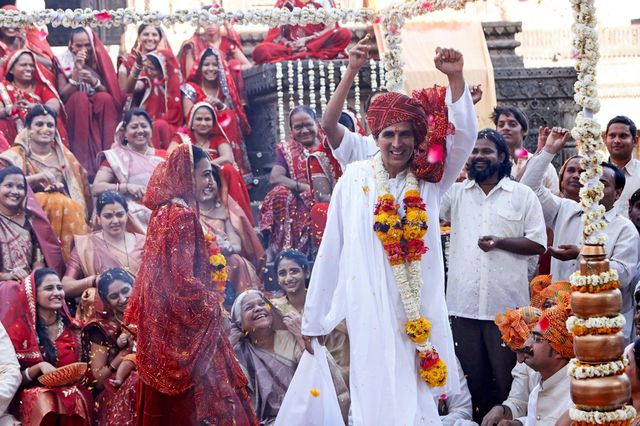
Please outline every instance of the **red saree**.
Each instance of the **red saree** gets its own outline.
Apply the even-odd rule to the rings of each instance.
[[[325,137],[319,146],[310,154],[307,165],[309,175],[309,179],[313,190],[313,177],[326,177],[328,180],[332,192],[335,185],[342,174],[342,169],[339,163],[334,157]],[[329,202],[316,201],[310,212],[311,218],[313,237],[314,235],[314,244],[319,247],[326,224]]]
[[[11,109],[16,112],[9,117],[0,120],[0,130],[10,144],[12,145],[18,133],[25,127],[25,118],[28,111],[16,107],[16,103],[20,100],[25,100],[30,103],[37,103],[44,104],[53,99],[59,101],[60,111],[57,117],[56,127],[59,131],[62,141],[66,145],[68,146],[65,122],[66,116],[64,109],[64,104],[59,96],[54,84],[46,76],[43,68],[37,61],[34,53],[26,49],[22,49],[14,52],[7,60],[4,64],[2,74],[4,79],[0,83],[0,100],[2,103],[2,107]],[[33,75],[33,89],[29,91],[20,89],[12,82],[8,80],[8,74],[19,58],[24,54],[30,55],[35,65],[35,71]]]
[[[202,76],[199,68],[205,53],[212,52],[217,59],[219,69],[224,71],[219,72],[218,81],[220,88],[218,92],[218,97],[228,108],[217,110],[216,114],[224,132],[227,136],[233,150],[234,159],[246,183],[251,182],[253,177],[244,141],[244,137],[251,133],[251,128],[235,84],[229,72],[229,66],[215,49],[207,48],[201,54],[190,72],[186,82],[181,89],[183,96],[191,100],[194,104],[207,101],[207,95],[202,88]]]
[[[162,80],[153,80],[143,72],[138,79],[144,83],[144,91],[141,96],[133,95],[133,105],[144,108],[153,120],[152,129],[152,144],[159,149],[167,149],[173,134],[184,122],[182,106],[180,100],[180,86],[182,82],[182,77],[177,60],[169,48],[149,53],[147,56],[154,56],[162,66]]]
[[[36,426],[41,424],[45,417],[50,421],[51,415],[55,417],[56,424],[65,425],[91,425],[94,413],[92,395],[81,385],[77,385],[49,388],[38,386],[24,388],[16,394],[14,401],[14,413],[23,425]],[[38,342],[36,331],[36,320],[37,310],[34,277],[32,273],[21,285],[12,302],[12,307],[1,319],[14,346],[19,361],[22,368],[30,367],[44,360]],[[81,351],[77,325],[71,320],[65,305],[59,314],[64,318],[64,328],[54,342],[56,353],[55,367],[60,367],[80,360]]]
[[[307,42],[305,51],[297,52],[291,47],[284,44],[293,42],[301,38],[312,36],[328,28],[323,24],[308,24],[306,25],[286,25],[269,29],[264,41],[257,45],[253,51],[252,56],[256,64],[268,63],[306,58],[310,58],[322,60],[328,60],[347,57],[346,49],[351,41],[351,31],[336,24],[333,29]],[[299,0],[278,0],[274,8],[278,9],[285,8],[302,8],[312,6],[316,8],[324,8],[320,2]],[[331,7],[336,7],[332,0],[329,0]]]
[[[116,377],[115,371],[103,383],[103,389],[96,398],[97,424],[101,426],[133,426],[136,422],[136,399],[139,375],[134,370],[118,389],[108,381]],[[82,342],[83,352],[86,357],[91,357],[90,347],[93,342],[108,349],[107,365],[109,366],[120,350],[117,345],[117,338],[124,330],[120,323],[116,320],[111,310],[105,310],[98,313],[97,317],[85,325],[82,329]]]
[[[294,248],[306,254],[310,254],[311,219],[309,214],[314,202],[311,191],[296,193],[281,185],[277,185],[267,194],[260,209],[261,216],[259,226],[261,231],[266,231],[270,233],[270,244],[277,254],[285,248]],[[299,143],[292,139],[287,142],[276,145],[276,162],[285,162],[288,176],[295,181],[306,184],[310,184],[307,171],[307,163],[308,151]]]
[[[125,323],[137,325],[137,364],[140,377],[137,411],[139,425],[164,424],[199,424],[203,422],[222,426],[238,424],[258,424],[246,391],[247,381],[238,364],[223,327],[222,294],[216,291],[210,276],[211,271],[205,246],[204,234],[198,218],[197,206],[193,192],[193,173],[192,150],[188,144],[176,148],[166,161],[155,170],[144,198],[145,205],[153,210],[141,266],[125,315]]]
[[[193,144],[196,139],[191,130],[194,115],[197,110],[202,107],[206,107],[213,112],[215,119],[214,131],[211,135],[208,150],[209,156],[213,159],[219,158],[218,147],[222,144],[226,143],[231,145],[229,138],[220,124],[218,118],[219,111],[208,103],[204,102],[199,102],[192,107],[188,120],[186,129],[182,129],[173,136],[172,141],[178,144],[188,143]],[[225,164],[219,167],[220,173],[228,186],[228,191],[230,195],[238,204],[244,212],[249,221],[253,226],[253,218],[250,203],[250,199],[247,187],[240,173],[234,166],[234,164]]]
[[[64,105],[67,112],[67,129],[70,148],[87,172],[88,176],[92,180],[97,170],[96,157],[98,153],[110,147],[113,142],[117,124],[120,120],[124,98],[121,93],[111,57],[101,41],[90,28],[84,28],[91,42],[93,55],[92,64],[102,83],[106,87],[107,91],[88,94],[79,90],[70,95],[66,100]],[[74,65],[74,55],[68,50],[58,57],[62,71],[68,79],[72,73]]]
[[[198,31],[197,29],[193,36],[186,40],[182,45],[178,54],[178,58],[183,75],[188,75],[190,69],[187,65],[187,59],[188,55],[193,55],[194,63],[208,47],[220,52],[227,64],[230,74],[233,79],[239,95],[245,105],[246,103],[244,85],[241,64],[235,57],[234,52],[239,49],[242,52],[242,45],[239,35],[230,27],[231,32],[227,35],[221,35],[219,46],[210,45]]]

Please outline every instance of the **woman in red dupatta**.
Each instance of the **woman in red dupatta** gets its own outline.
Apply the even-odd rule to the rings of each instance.
[[[70,148],[83,166],[92,181],[96,171],[96,155],[110,146],[113,141],[117,124],[120,119],[124,99],[119,86],[112,60],[107,50],[91,28],[82,27],[72,30],[69,48],[57,57],[60,67],[56,84],[60,95],[63,100],[67,114],[67,126]],[[77,56],[84,56],[85,60],[80,60]]]
[[[133,286],[134,278],[122,268],[110,268],[101,274],[97,284],[101,309],[97,311],[96,317],[82,328],[82,339],[83,353],[88,358],[92,382],[100,393],[96,398],[97,416],[97,424],[101,426],[133,426],[135,422],[135,413],[136,390],[138,383],[138,374],[134,370],[121,382],[116,382],[117,372],[121,365],[135,356],[135,346],[134,337],[131,332],[123,327],[122,320]]]
[[[60,280],[52,269],[43,268],[35,271],[24,280],[12,301],[12,306],[1,319],[13,344],[22,369],[23,379],[23,388],[14,398],[13,412],[23,425],[35,426],[43,424],[74,425],[91,425],[94,413],[92,396],[81,384],[50,388],[38,385],[37,378],[59,367],[80,361],[81,355],[79,328],[70,317],[64,302],[64,293]]]
[[[283,25],[269,30],[264,41],[257,45],[253,51],[252,56],[256,64],[267,63],[307,58],[327,60],[347,57],[346,49],[351,41],[351,31],[337,25],[328,27],[321,23],[319,24],[295,25]],[[329,9],[335,8],[334,0],[278,0],[274,8],[279,9],[286,8],[288,9],[310,7]]]
[[[173,136],[169,151],[173,149],[178,145],[186,143],[195,145],[208,152],[213,164],[219,167],[220,173],[228,186],[228,192],[245,213],[251,224],[253,223],[249,194],[245,183],[235,166],[231,145],[229,138],[220,124],[218,117],[218,111],[210,104],[206,102],[199,102],[193,106],[188,116],[187,127],[180,130]]]
[[[118,56],[117,63],[118,80],[120,88],[123,93],[132,93],[136,82],[143,68],[143,64],[144,56],[154,51],[161,50],[171,49],[167,41],[166,36],[162,28],[148,24],[141,24],[138,28],[137,32],[138,36],[134,45],[129,54]]]
[[[263,289],[263,283],[261,279],[263,268],[265,264],[265,252],[249,220],[238,204],[229,196],[227,184],[221,176],[218,169],[214,166],[213,171],[215,183],[211,190],[211,194],[204,200],[199,203],[200,220],[206,232],[214,234],[219,247],[227,262],[228,279],[237,295],[250,288]]]
[[[223,295],[218,289],[218,283],[211,281],[212,268],[209,264],[203,229],[199,221],[197,200],[207,192],[212,180],[210,160],[204,151],[192,145],[185,144],[176,148],[165,162],[155,170],[143,202],[153,210],[141,266],[123,322],[137,327],[137,345],[136,362],[140,379],[138,391],[137,412],[139,425],[164,424],[196,425],[204,422],[221,426],[258,424],[247,394],[247,380],[239,366],[224,330],[222,306]]]
[[[169,49],[147,53],[144,63],[143,71],[135,86],[131,106],[143,108],[153,120],[152,133],[152,141],[154,148],[167,150],[172,136],[178,128],[182,126],[184,119],[182,107],[180,100],[180,86],[183,80],[176,58]]]
[[[307,161],[311,151],[317,148],[320,143],[318,136],[318,128],[315,112],[307,106],[297,106],[290,112],[289,121],[291,139],[286,142],[276,145],[276,159],[269,178],[270,183],[276,185],[266,196],[261,207],[260,229],[269,239],[269,248],[274,256],[285,248],[294,248],[308,255],[311,251],[311,224],[310,211],[314,203],[307,168]]]
[[[183,42],[179,52],[178,57],[182,71],[187,76],[197,60],[207,48],[212,48],[220,53],[228,65],[230,72],[243,103],[246,101],[244,94],[244,83],[242,75],[242,71],[251,67],[252,64],[244,54],[240,37],[230,24],[226,22],[221,26],[212,23],[197,27],[192,37]]]
[[[45,265],[54,269],[59,274],[64,273],[64,264],[59,240],[53,231],[45,214],[35,198],[21,169],[2,162],[0,170],[0,319],[11,306],[11,301],[20,286],[19,282],[30,274],[34,270]]]
[[[233,157],[246,183],[250,183],[253,179],[251,168],[247,154],[244,137],[250,134],[251,128],[235,84],[229,73],[229,67],[217,51],[211,48],[207,48],[202,53],[192,68],[185,84],[181,86],[183,110],[186,116],[195,103],[208,102],[217,109],[216,114],[223,129],[227,136],[233,150]]]
[[[36,54],[38,63],[42,66],[42,70],[46,77],[50,81],[55,81],[55,73],[54,69],[55,55],[52,50],[46,39],[47,33],[45,29],[38,29],[36,26],[31,25],[20,28],[0,28],[0,64],[4,64],[11,54],[17,50],[22,49],[27,49]],[[18,11],[19,9],[13,5],[6,5],[1,8],[8,11]]]
[[[0,108],[0,131],[12,145],[17,135],[25,126],[25,118],[28,111],[34,104],[44,104],[52,108],[58,115],[56,123],[63,143],[67,146],[64,106],[53,83],[45,75],[33,52],[25,49],[21,49],[14,52],[5,63],[3,69],[3,80],[0,84],[0,100],[2,104]]]

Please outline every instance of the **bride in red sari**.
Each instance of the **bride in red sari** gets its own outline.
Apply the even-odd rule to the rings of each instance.
[[[238,364],[225,332],[221,304],[224,297],[217,284],[211,280],[212,267],[209,263],[203,230],[199,220],[197,200],[208,196],[213,181],[210,160],[204,151],[193,145],[182,144],[173,151],[166,162],[157,167],[153,174],[143,201],[152,211],[141,267],[124,318],[124,323],[137,326],[137,346],[136,361],[140,380],[138,389],[137,412],[139,425],[173,424],[257,425],[257,420],[251,406],[247,391],[247,380]]]
[[[216,115],[231,144],[234,159],[245,181],[249,184],[253,179],[251,168],[247,154],[244,138],[250,134],[251,128],[234,81],[231,77],[228,65],[217,51],[211,48],[206,48],[194,64],[185,83],[181,86],[183,111],[186,117],[195,103],[207,102],[216,108]]]
[[[91,425],[93,416],[93,400],[90,393],[80,384],[49,388],[37,384],[37,378],[60,367],[80,361],[81,354],[79,328],[70,317],[64,302],[64,291],[61,283],[54,270],[45,268],[37,270],[23,281],[17,294],[11,304],[12,308],[7,311],[1,319],[14,346],[23,373],[23,388],[14,398],[13,412],[23,425],[55,424],[60,425]]]
[[[347,58],[346,49],[351,41],[351,30],[337,26],[328,26],[320,24],[294,25],[284,25],[269,29],[265,40],[256,46],[252,54],[255,63],[259,64],[307,58],[325,60]],[[288,9],[310,7],[329,9],[335,8],[334,0],[278,0],[273,8],[279,9],[286,8]]]
[[[218,111],[210,104],[206,102],[199,102],[192,107],[188,116],[187,127],[175,133],[172,139],[169,151],[184,143],[195,145],[208,152],[213,164],[220,168],[220,173],[227,184],[229,194],[244,212],[251,224],[253,223],[249,194],[245,183],[235,166],[231,144],[228,137],[219,122]]]

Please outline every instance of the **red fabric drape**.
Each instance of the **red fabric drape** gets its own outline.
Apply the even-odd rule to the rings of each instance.
[[[246,391],[247,382],[237,362],[224,330],[221,303],[223,295],[216,291],[210,276],[211,271],[193,192],[193,168],[191,147],[185,144],[176,148],[165,162],[159,165],[153,173],[143,201],[153,212],[149,225],[142,263],[125,316],[125,322],[137,325],[137,365],[142,382],[138,404],[139,424],[151,424],[154,417],[178,412],[185,419],[193,419],[219,425],[244,424],[258,424]],[[186,407],[194,408],[191,412],[186,412]]]

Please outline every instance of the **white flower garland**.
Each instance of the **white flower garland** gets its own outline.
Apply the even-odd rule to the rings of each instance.
[[[573,359],[569,362],[568,371],[569,376],[580,380],[597,377],[605,377],[617,375],[623,373],[628,365],[628,360],[625,358],[621,358],[623,359],[595,365],[585,364],[581,364],[575,359]]]
[[[589,329],[606,328],[610,328],[614,329],[619,328],[623,328],[626,323],[625,317],[621,314],[619,314],[614,317],[590,317],[585,319],[574,316],[569,317],[566,321],[566,326],[569,332],[573,334],[574,327],[583,327]]]
[[[288,100],[289,110],[293,110],[295,108],[294,93],[294,74],[293,61],[287,61],[287,70],[288,92]]]
[[[315,64],[313,60],[309,59],[308,63],[309,91],[309,105],[312,110],[316,111],[316,101],[315,78]]]
[[[572,287],[578,287],[589,286],[598,287],[618,280],[618,275],[617,270],[611,269],[608,271],[606,271],[599,274],[589,275],[587,276],[581,275],[579,271],[574,272],[570,275],[569,280],[572,290],[576,290]]]
[[[354,106],[355,114],[358,120],[361,120],[361,116],[360,93],[360,81],[359,72],[357,72],[354,78]]]
[[[278,115],[278,124],[279,138],[281,143],[284,143],[286,139],[285,132],[284,107],[283,79],[284,75],[282,69],[282,63],[280,62],[275,63],[276,69],[276,89],[277,93]]]
[[[318,69],[320,84],[320,105],[322,114],[324,114],[327,105],[326,88],[326,78],[324,61],[318,61],[319,69]]]
[[[299,58],[297,61],[297,74],[298,96],[298,105],[303,105],[304,103],[304,83],[303,66],[302,62]]]
[[[631,406],[627,405],[622,408],[612,411],[603,412],[599,411],[585,411],[575,408],[571,408],[569,412],[571,420],[578,422],[597,424],[602,424],[614,422],[627,421],[633,419],[636,415],[636,410]]]
[[[376,91],[378,87],[377,74],[377,68],[378,64],[376,62],[372,57],[369,61],[370,75],[370,82],[371,92],[375,92]]]
[[[382,57],[378,63],[379,68],[380,88],[381,89],[386,89],[387,87],[386,72],[386,66]]]
[[[603,196],[603,185],[599,181],[602,174],[602,168],[599,164],[604,160],[601,152],[604,146],[601,136],[600,126],[592,116],[600,110],[597,89],[596,69],[599,57],[594,0],[571,0],[575,20],[572,28],[574,35],[573,45],[576,52],[577,60],[575,67],[577,74],[577,80],[574,86],[575,91],[574,100],[583,109],[578,115],[572,133],[573,138],[578,141],[583,158],[580,162],[581,166],[584,170],[580,179],[583,187],[580,191],[580,205],[585,213],[582,218],[583,224],[583,239],[586,244],[604,245],[606,241],[604,213],[604,208],[598,204]]]
[[[408,322],[420,319],[421,291],[423,283],[422,278],[420,261],[414,261],[403,264],[391,266]],[[380,153],[373,157],[373,163],[376,186],[378,194],[390,194],[389,181],[389,174],[384,167]],[[420,192],[418,181],[414,174],[407,169],[406,188],[405,193],[412,190]],[[422,343],[415,343],[416,347],[419,352],[427,352],[435,349],[429,338]],[[402,201],[404,196],[396,202]]]
[[[332,94],[334,93],[336,88],[335,75],[335,65],[333,61],[330,61],[328,65],[328,71],[329,89],[329,93]]]
[[[342,81],[347,70],[347,69],[346,65],[341,65],[339,71],[340,69],[340,80]],[[348,105],[348,98],[349,97],[345,98],[342,110],[346,110]]]

